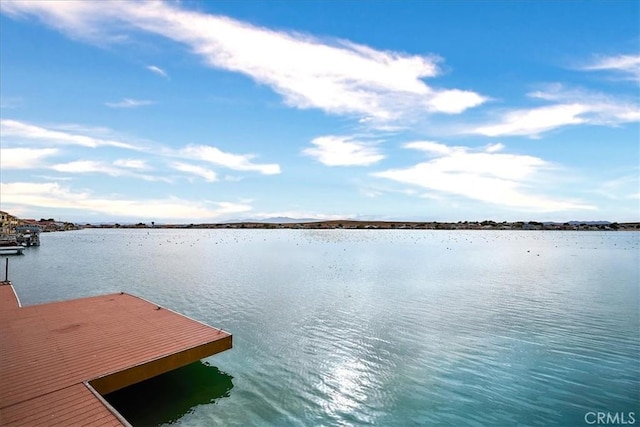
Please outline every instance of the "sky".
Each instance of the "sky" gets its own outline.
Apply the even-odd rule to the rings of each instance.
[[[0,209],[22,218],[49,218],[73,222],[218,223],[232,220],[277,218],[442,221],[563,221],[579,220],[640,221],[640,3],[636,1],[360,1],[298,0],[252,1],[0,1]]]

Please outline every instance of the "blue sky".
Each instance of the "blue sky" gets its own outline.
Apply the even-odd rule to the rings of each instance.
[[[125,221],[167,223],[221,222],[232,219],[281,217],[459,221],[464,220],[589,220],[640,221],[639,87],[640,79],[640,7],[638,1],[449,1],[344,1],[76,2],[3,0],[0,4],[1,209],[24,218],[52,217],[71,222]]]

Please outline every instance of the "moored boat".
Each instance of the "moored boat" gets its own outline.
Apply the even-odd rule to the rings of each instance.
[[[32,246],[40,246],[40,241],[39,234],[41,231],[40,227],[35,225],[22,225],[15,228],[16,233],[17,243],[23,246],[29,247]]]

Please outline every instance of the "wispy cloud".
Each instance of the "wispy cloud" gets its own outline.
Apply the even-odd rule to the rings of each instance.
[[[37,183],[16,182],[14,183],[0,183],[0,189],[3,204],[17,207],[34,206],[41,208],[62,208],[72,210],[86,211],[126,218],[164,219],[174,221],[215,219],[227,215],[232,215],[253,210],[250,205],[243,203],[184,200],[176,197],[143,200],[138,198],[130,199],[111,197],[107,198],[96,196],[89,192],[75,192],[55,182]]]
[[[595,209],[595,207],[578,201],[554,199],[537,193],[535,189],[540,188],[539,173],[550,169],[551,165],[538,157],[523,155],[500,153],[502,147],[493,145],[479,151],[463,146],[453,147],[431,141],[406,143],[403,147],[422,151],[433,159],[406,168],[392,169],[372,174],[375,176],[451,195],[460,196],[504,207],[541,212],[550,212],[580,209]]]
[[[138,159],[119,159],[114,161],[114,165],[120,167],[138,170],[145,170],[149,168],[146,160]]]
[[[70,173],[96,173],[105,174],[113,176],[121,176],[126,173],[122,169],[114,167],[111,165],[103,162],[88,160],[79,160],[71,162],[52,165],[51,169],[61,172]]]
[[[44,127],[14,120],[5,119],[0,121],[0,136],[4,139],[9,137],[21,139],[34,140],[54,145],[74,145],[94,148],[104,146],[110,146],[133,150],[139,150],[140,148],[132,144],[115,140],[96,137],[84,134]]]
[[[637,198],[638,190],[640,187],[640,167],[636,167],[635,170],[629,173],[613,178],[602,180],[594,184],[592,191],[608,199],[616,200]]]
[[[583,70],[588,71],[609,71],[617,73],[628,79],[640,82],[640,55],[636,54],[630,54],[628,55],[602,56],[597,58],[592,62],[580,68]]]
[[[170,182],[169,178],[162,176],[157,176],[137,173],[131,170],[130,166],[123,165],[121,161],[117,161],[110,163],[102,161],[88,160],[78,160],[70,162],[57,164],[49,166],[50,169],[63,173],[76,174],[103,174],[115,177],[132,177],[149,181],[159,181]]]
[[[561,85],[552,85],[543,90],[535,91],[528,94],[530,98],[554,103],[552,105],[523,109],[507,110],[496,122],[477,126],[468,132],[492,137],[512,135],[537,136],[548,131],[567,126],[581,125],[615,126],[620,124],[640,121],[640,106],[636,100],[629,100],[616,98],[601,94],[578,89],[568,89]]]
[[[151,160],[163,159],[173,169],[199,176],[210,182],[218,181],[217,174],[206,167],[180,161],[184,159],[211,164],[238,171],[250,171],[268,175],[281,174],[279,163],[256,163],[254,154],[236,154],[223,151],[217,147],[206,145],[189,145],[180,149],[175,149],[155,143],[153,151],[147,147],[139,147],[128,142],[101,137],[114,133],[108,129],[87,127],[79,125],[59,125],[46,127],[13,120],[1,120],[0,125],[0,133],[3,144],[2,155],[2,164],[8,168],[48,167],[59,172],[70,173],[99,173],[115,177],[120,176],[135,177],[150,181],[170,181],[166,176],[154,176],[138,172],[154,169],[148,165]],[[56,146],[74,145],[92,148],[105,147],[113,147],[142,152],[148,156],[144,159],[121,158],[110,163],[102,160],[85,159],[45,166],[41,161],[46,157],[63,152],[56,149],[24,148],[10,147],[31,142]],[[85,133],[100,134],[100,138]]]
[[[535,136],[556,128],[571,125],[583,124],[587,121],[582,115],[589,111],[588,106],[577,104],[563,104],[557,105],[541,107],[529,109],[519,109],[506,112],[501,119],[496,123],[479,126],[472,130],[472,133],[493,137],[498,136],[514,135]]]
[[[208,182],[214,182],[218,180],[217,175],[214,171],[201,166],[180,162],[171,162],[170,167],[178,171],[184,172],[198,176],[202,178]]]
[[[176,3],[152,2],[111,2],[107,5],[94,2],[63,2],[21,1],[17,2],[2,2],[2,11],[12,16],[35,15],[49,25],[74,37],[97,43],[120,39],[126,29],[153,33],[183,44],[212,67],[242,73],[261,83],[269,86],[283,97],[288,105],[298,108],[317,108],[333,114],[344,114],[373,119],[373,123],[385,124],[416,112],[456,114],[484,103],[487,98],[473,91],[458,89],[437,89],[429,86],[422,80],[439,74],[438,57],[379,50],[344,40],[325,40],[295,32],[277,31],[228,18],[185,9]]]
[[[376,146],[365,142],[357,141],[350,137],[340,136],[323,136],[312,139],[311,143],[315,147],[303,149],[302,153],[306,155],[314,158],[318,161],[328,166],[367,166],[378,162],[384,158]]]
[[[252,160],[255,156],[251,154],[247,154],[241,155],[224,152],[216,147],[205,145],[190,145],[177,152],[177,155],[190,159],[204,161],[216,165],[225,167],[230,169],[242,171],[255,171],[267,175],[278,174],[281,172],[279,164],[261,164],[253,163]]]
[[[59,153],[59,150],[55,148],[0,148],[0,169],[4,170],[13,169],[36,169],[44,166],[43,160]]]
[[[111,108],[134,108],[152,105],[156,103],[148,100],[137,100],[135,99],[125,98],[120,101],[114,102],[106,102],[105,105]]]
[[[627,99],[582,89],[574,89],[568,88],[563,85],[556,84],[548,87],[544,90],[535,91],[528,94],[530,97],[547,101],[556,102],[561,105],[576,104],[581,106],[585,109],[584,118],[588,124],[614,126],[624,123],[640,121],[640,107],[637,96],[634,95]]]
[[[166,71],[159,67],[154,65],[150,65],[146,67],[146,69],[156,74],[165,78],[168,78],[168,73],[167,75]]]

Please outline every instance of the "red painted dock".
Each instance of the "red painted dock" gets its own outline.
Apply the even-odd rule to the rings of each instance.
[[[0,426],[23,425],[59,425],[112,426],[127,425],[126,421],[102,399],[103,395],[232,348],[232,337],[229,333],[206,325],[140,298],[124,293],[114,294],[22,307],[11,284],[0,284]]]

